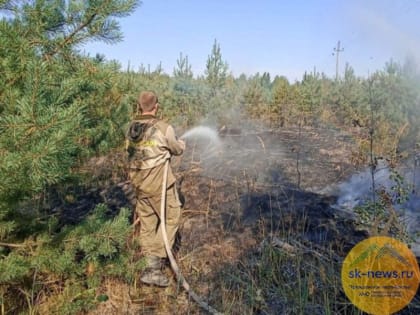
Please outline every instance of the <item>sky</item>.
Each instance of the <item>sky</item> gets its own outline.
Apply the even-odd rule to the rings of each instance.
[[[119,20],[124,37],[123,41],[111,45],[98,42],[87,43],[80,49],[86,53],[93,56],[97,53],[105,54],[106,60],[118,60],[124,69],[129,65],[131,69],[138,70],[141,64],[153,70],[161,63],[165,73],[172,74],[180,54],[187,55],[195,76],[203,75],[215,39],[220,46],[223,60],[228,63],[230,72],[236,77],[243,73],[249,76],[258,73],[269,72],[271,76],[280,75],[285,76],[291,81],[300,80],[305,72],[317,71],[335,78],[337,56],[334,51],[339,40],[340,48],[338,70],[341,76],[346,63],[352,66],[358,76],[367,76],[376,70],[384,68],[386,62],[393,60],[402,63],[408,55],[420,62],[420,0],[259,0],[144,0],[134,13]]]

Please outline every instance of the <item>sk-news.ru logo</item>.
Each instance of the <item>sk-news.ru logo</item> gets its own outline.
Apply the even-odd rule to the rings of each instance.
[[[354,305],[366,312],[372,314],[391,314],[403,308],[408,305],[416,293],[419,285],[420,276],[418,264],[416,258],[406,245],[393,238],[380,236],[369,238],[357,244],[348,254],[343,263],[341,275],[343,288],[347,296]]]

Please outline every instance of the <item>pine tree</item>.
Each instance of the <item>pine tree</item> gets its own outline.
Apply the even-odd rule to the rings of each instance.
[[[214,94],[218,89],[222,88],[224,84],[227,77],[228,65],[225,61],[222,60],[222,56],[220,46],[216,39],[213,45],[211,54],[209,55],[207,60],[205,73],[206,77],[206,80]]]
[[[279,77],[277,75],[273,82],[273,114],[276,116],[279,126],[282,127],[287,123],[290,115],[290,108],[291,104],[290,95],[290,85],[288,79],[285,77]]]
[[[0,23],[1,42],[0,55],[1,60],[0,71],[5,75],[0,85],[0,155],[0,208],[4,217],[4,211],[11,209],[21,201],[41,191],[49,185],[56,184],[71,175],[71,168],[86,151],[86,147],[94,148],[101,146],[104,136],[100,131],[101,127],[97,120],[105,112],[97,103],[99,99],[102,103],[105,96],[111,98],[110,103],[117,101],[120,96],[113,96],[112,81],[107,78],[111,72],[76,53],[77,45],[90,40],[118,41],[121,37],[118,24],[112,16],[123,16],[131,12],[135,6],[135,1],[80,2],[54,1],[43,1],[8,1],[2,4],[1,8],[13,13],[12,17],[3,17]]]
[[[181,52],[180,55],[178,59],[177,60],[177,66],[178,67],[174,68],[173,74],[175,78],[191,79],[193,77],[193,73],[191,67],[191,63],[190,65],[187,54],[185,58]]]
[[[126,119],[128,109],[123,103],[124,85],[119,81],[118,65],[83,56],[77,51],[81,44],[94,40],[100,40],[111,43],[119,41],[122,35],[116,18],[128,15],[135,9],[137,2],[133,0],[83,1],[40,0],[0,1],[0,10],[6,13],[0,19],[0,71],[2,77],[0,84],[0,295],[2,302],[10,286],[17,286],[16,292],[27,292],[29,280],[42,281],[48,272],[61,274],[66,278],[66,265],[76,262],[75,253],[61,247],[55,248],[57,228],[54,216],[42,216],[41,212],[51,187],[61,184],[75,176],[74,170],[83,159],[116,145],[122,138],[121,121]],[[124,231],[129,225],[127,221],[118,225],[120,236],[127,235]],[[100,221],[105,225],[97,228],[112,235],[111,227],[107,228],[105,221]],[[103,258],[108,256],[107,250],[114,251],[111,247],[101,248]],[[87,252],[85,248],[77,253]],[[127,218],[127,212],[121,214]]]

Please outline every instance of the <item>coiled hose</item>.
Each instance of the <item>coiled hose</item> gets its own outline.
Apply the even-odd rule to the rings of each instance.
[[[160,213],[161,215],[161,229],[165,247],[170,263],[171,267],[175,274],[177,279],[182,285],[192,299],[201,307],[207,311],[212,314],[219,315],[223,315],[205,302],[193,291],[188,283],[183,276],[178,266],[174,257],[167,237],[165,212],[166,204],[167,177],[168,171],[169,160],[166,160],[164,167],[164,172],[162,184],[161,205]]]

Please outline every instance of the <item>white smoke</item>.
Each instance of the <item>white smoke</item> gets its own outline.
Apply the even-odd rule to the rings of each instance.
[[[373,174],[373,179],[371,169],[367,168],[363,171],[352,175],[349,180],[338,185],[338,193],[337,206],[343,208],[352,209],[357,206],[373,200],[374,196],[373,189],[373,180],[376,192],[380,190],[386,191],[391,197],[397,193],[393,189],[397,184],[391,177],[392,173],[389,167],[384,161],[380,160]],[[420,168],[418,162],[414,161],[414,165],[410,167],[401,167],[395,171],[403,177],[402,188],[408,195],[408,200],[400,204],[395,204],[396,209],[404,209],[412,212],[419,213],[420,211]]]
[[[408,200],[400,204],[395,202],[394,207],[399,212],[401,220],[406,226],[407,230],[416,241],[412,245],[412,249],[414,253],[420,257],[420,164],[420,156],[412,162],[410,167],[400,167],[397,171],[404,179],[401,187],[408,193]],[[338,199],[335,207],[341,209],[352,210],[357,206],[373,200],[373,194],[372,175],[370,167],[365,170],[352,176],[349,180],[338,185],[337,190]],[[386,162],[380,161],[374,173],[375,191],[383,189],[391,196],[395,196],[393,189],[397,184],[391,178],[392,173]],[[377,193],[375,198],[378,199]]]
[[[339,195],[337,202],[337,205],[342,208],[352,209],[355,207],[368,201],[373,201],[373,195],[372,176],[370,168],[366,168],[363,172],[353,174],[349,180],[338,185]],[[387,166],[381,161],[374,172],[375,188],[383,188],[389,191],[392,185],[389,180],[390,172]]]
[[[418,65],[420,64],[420,40],[412,34],[403,29],[398,25],[390,20],[374,12],[366,10],[359,10],[359,17],[365,27],[365,31],[367,32],[374,44],[381,46],[399,55],[413,55]]]
[[[400,63],[409,58],[416,64],[417,70],[420,66],[420,42],[418,22],[418,14],[420,7],[420,1],[404,0],[395,1],[389,0],[385,0],[378,2],[356,0],[345,3],[344,8],[348,14],[348,19],[347,24],[351,31],[351,37],[342,39],[349,50],[354,49],[353,54],[360,52],[359,58],[369,64],[369,70],[373,70],[377,67],[392,59],[398,63]],[[357,60],[350,60],[350,64],[357,64]]]

